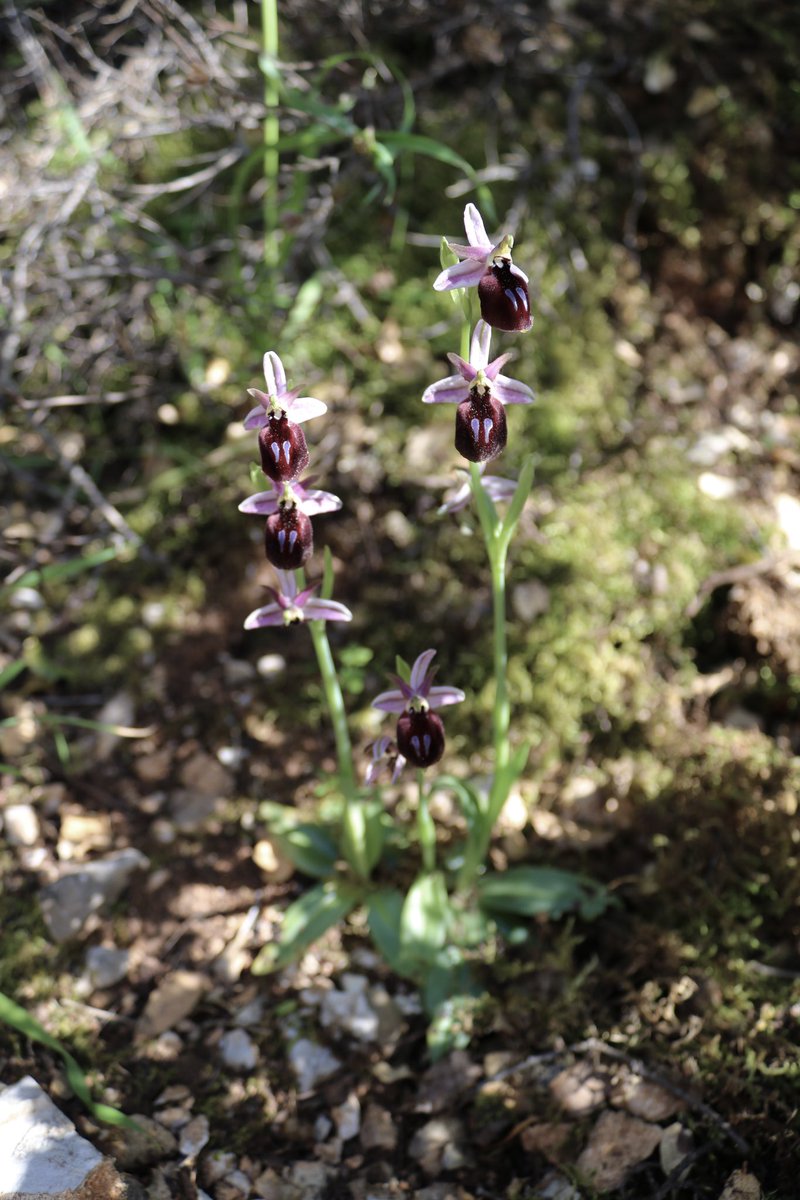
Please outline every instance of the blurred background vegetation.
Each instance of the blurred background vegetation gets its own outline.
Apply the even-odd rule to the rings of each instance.
[[[460,237],[463,205],[473,199],[487,216],[487,227],[515,230],[515,259],[531,278],[533,333],[514,341],[514,373],[539,393],[535,409],[510,413],[509,448],[497,468],[505,476],[533,451],[538,484],[511,560],[511,680],[517,738],[534,737],[523,844],[499,853],[578,863],[620,889],[637,918],[613,917],[593,948],[603,985],[560,1017],[575,1033],[631,1014],[651,984],[665,998],[675,979],[691,973],[720,981],[726,1003],[707,1012],[700,1080],[722,1077],[723,1107],[753,1109],[751,1135],[772,1146],[788,1123],[789,1092],[767,1113],[759,1090],[768,1075],[778,1097],[793,1060],[791,994],[800,936],[797,878],[800,230],[800,13],[786,0],[763,9],[750,1],[281,3],[279,67],[261,62],[278,90],[280,176],[271,190],[263,174],[264,78],[260,69],[260,12],[256,4],[6,4],[0,35],[1,669],[5,803],[33,796],[57,835],[59,791],[81,798],[98,788],[135,813],[137,754],[167,747],[178,764],[188,745],[226,753],[242,798],[291,799],[309,792],[314,763],[332,762],[310,646],[302,630],[243,636],[242,620],[272,580],[260,548],[260,528],[235,506],[251,490],[252,435],[244,435],[245,389],[259,384],[261,355],[276,349],[295,383],[330,406],[308,429],[313,474],[345,501],[342,514],[318,522],[318,543],[332,546],[337,568],[336,596],[355,611],[353,626],[333,634],[362,747],[376,729],[364,699],[380,686],[398,651],[410,658],[430,644],[472,702],[452,714],[454,764],[484,772],[490,695],[488,632],[491,596],[471,515],[436,516],[456,469],[450,414],[421,407],[423,390],[458,346],[458,310],[432,289],[441,235]],[[6,850],[8,924],[28,958],[8,957],[6,987],[29,957],[31,877]],[[148,737],[112,739],[94,722]],[[266,236],[264,214],[277,209],[278,228]]]

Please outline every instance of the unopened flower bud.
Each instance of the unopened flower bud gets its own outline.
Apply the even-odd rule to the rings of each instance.
[[[488,462],[498,456],[505,447],[507,440],[507,422],[504,407],[487,389],[472,388],[468,399],[459,404],[456,412],[455,447],[462,456],[472,462]]]
[[[433,765],[441,759],[444,751],[445,737],[443,722],[437,714],[426,708],[422,710],[406,710],[399,716],[396,732],[397,747],[401,755],[416,767],[424,768]]]
[[[300,426],[286,417],[285,413],[281,412],[276,416],[270,416],[259,432],[259,446],[262,469],[269,478],[276,482],[295,480],[307,466],[309,462],[309,455],[304,434]]]
[[[287,571],[297,569],[305,564],[313,552],[313,534],[311,520],[294,504],[281,503],[277,511],[267,519],[265,533],[265,550],[268,561],[277,568]]]
[[[492,327],[509,332],[522,332],[531,328],[532,323],[527,282],[524,273],[514,266],[509,258],[497,256],[486,270],[478,285],[478,291],[482,319]]]

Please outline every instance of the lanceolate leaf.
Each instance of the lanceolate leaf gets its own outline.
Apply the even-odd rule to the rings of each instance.
[[[604,887],[585,877],[556,868],[521,866],[487,876],[478,882],[479,903],[489,913],[510,914],[529,917],[542,914],[557,917],[571,910],[578,910],[586,919],[600,915],[608,902]]]
[[[343,818],[342,850],[348,862],[362,879],[367,879],[380,858],[384,842],[383,807],[379,802],[372,801],[350,800],[346,805]]]
[[[375,946],[391,967],[400,971],[402,945],[401,940],[401,923],[404,900],[402,893],[394,889],[382,889],[369,896],[367,903],[367,913],[370,932]]]
[[[324,829],[310,823],[301,823],[286,831],[274,835],[282,851],[304,874],[320,878],[327,878],[332,872],[338,856],[337,845]]]
[[[437,951],[445,944],[449,919],[449,904],[444,877],[440,871],[420,876],[410,887],[403,906],[400,933],[403,959],[430,961],[435,957]]]
[[[329,929],[343,920],[361,899],[361,892],[351,884],[336,881],[336,883],[320,884],[303,895],[286,910],[282,926],[280,942],[263,947],[253,964],[252,970],[254,974],[266,974],[282,968],[297,958],[315,941]]]

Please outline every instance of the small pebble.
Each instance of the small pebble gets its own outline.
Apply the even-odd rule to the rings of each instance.
[[[244,1029],[238,1028],[225,1032],[219,1042],[219,1050],[223,1062],[229,1069],[237,1071],[252,1071],[257,1064],[259,1055],[256,1045]]]
[[[7,840],[12,846],[29,847],[36,845],[41,833],[38,817],[34,808],[28,804],[17,804],[8,806],[3,811],[5,834]]]
[[[188,1122],[180,1132],[179,1147],[181,1154],[188,1158],[195,1158],[209,1140],[210,1132],[208,1119],[203,1115],[198,1115]]]

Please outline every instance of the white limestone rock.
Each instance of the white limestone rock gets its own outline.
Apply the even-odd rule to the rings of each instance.
[[[26,1076],[0,1093],[0,1200],[94,1200],[102,1196],[104,1200],[124,1200],[125,1186],[112,1163],[79,1134],[71,1122],[55,1105],[32,1077]]]

